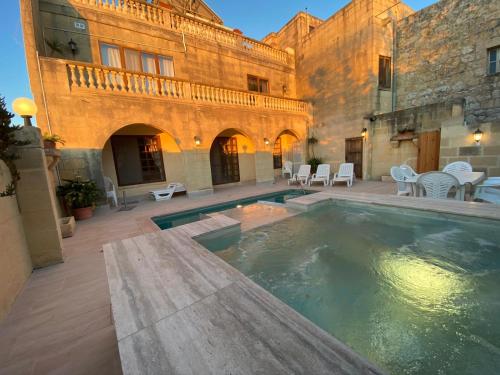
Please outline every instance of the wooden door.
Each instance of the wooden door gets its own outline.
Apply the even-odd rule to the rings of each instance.
[[[345,159],[346,163],[354,163],[354,172],[357,179],[362,179],[363,175],[362,173],[363,155],[363,137],[358,137],[354,138],[350,138],[345,140]]]
[[[417,169],[418,173],[423,173],[431,171],[435,171],[439,169],[440,145],[440,130],[435,131],[421,133],[419,137],[418,150],[418,154]]]
[[[210,159],[213,185],[217,185],[236,182],[240,181],[237,139],[233,137],[217,137],[213,143],[210,152]]]

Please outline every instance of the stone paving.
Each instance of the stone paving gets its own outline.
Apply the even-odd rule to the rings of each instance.
[[[177,197],[170,201],[159,202],[145,201],[130,211],[121,212],[103,207],[97,208],[95,217],[90,220],[78,223],[75,235],[63,241],[65,263],[34,271],[23,291],[18,297],[6,319],[0,323],[0,375],[24,374],[121,374],[121,368],[115,331],[111,316],[110,301],[102,248],[102,244],[159,230],[151,221],[150,217],[221,202],[286,189],[286,183],[282,182],[268,186],[256,186],[252,185],[217,189],[214,195],[192,199]],[[348,191],[384,194],[394,194],[396,185],[389,183],[359,181]],[[343,192],[347,190],[343,185],[326,190]],[[313,190],[324,190],[318,184]]]

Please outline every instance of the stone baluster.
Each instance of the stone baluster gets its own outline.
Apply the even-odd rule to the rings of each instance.
[[[93,67],[89,67],[87,70],[88,75],[89,79],[89,88],[95,89],[96,87],[96,78],[95,76],[97,73],[96,69]]]
[[[68,66],[70,74],[70,87],[77,86],[79,86],[77,82],[76,73],[76,66],[72,64],[68,64]]]
[[[128,72],[125,73],[126,84],[126,88],[127,92],[131,93],[134,87],[134,84],[132,79],[132,74]]]
[[[85,79],[84,72],[84,67],[80,65],[78,66],[79,78],[79,86],[81,87],[83,86],[88,87]]]
[[[167,79],[167,81],[163,78],[159,78],[160,86],[159,95],[162,96],[170,96],[170,91],[168,87],[169,83]]]

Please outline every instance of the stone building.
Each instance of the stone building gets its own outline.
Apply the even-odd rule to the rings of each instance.
[[[164,187],[167,182],[183,182],[191,194],[210,192],[214,185],[254,181],[258,183],[272,182],[283,158],[302,162],[307,128],[312,122],[309,103],[296,100],[295,64],[292,51],[285,51],[245,37],[237,30],[225,27],[219,17],[201,1],[192,2],[191,6],[184,6],[184,1],[156,1],[154,5],[143,1],[47,0],[22,0],[21,5],[28,66],[33,95],[40,108],[36,122],[45,131],[59,135],[65,139],[59,170],[61,179],[80,176],[101,181],[103,175],[110,176],[118,187],[133,195],[143,194],[154,187]]]
[[[475,169],[485,171],[490,175],[500,175],[500,74],[500,2],[490,0],[443,0],[416,13],[401,2],[386,0],[354,0],[325,21],[301,12],[277,32],[270,34],[263,40],[277,48],[294,47],[296,57],[297,97],[313,103],[314,124],[310,131],[319,141],[318,154],[327,162],[335,166],[344,160],[356,162],[358,177],[377,179],[388,174],[391,166],[408,162],[421,172],[441,168],[447,163],[458,160],[469,161]],[[479,128],[484,133],[480,145],[475,144],[472,133]],[[365,137],[361,137],[362,129],[367,129]]]
[[[224,26],[222,20],[202,1],[32,0],[21,0],[28,66],[33,94],[41,109],[36,120],[40,127],[67,139],[59,169],[61,178],[83,176],[100,180],[102,175],[109,175],[119,187],[137,195],[171,181],[185,182],[189,193],[210,192],[214,185],[253,181],[260,183],[273,181],[284,159],[302,163],[307,155],[307,137],[319,139],[314,153],[335,168],[344,161],[354,162],[357,178],[377,179],[389,173],[390,166],[408,162],[421,172],[436,169],[453,160],[468,160],[476,169],[500,176],[500,74],[500,2],[491,0],[443,0],[416,13],[404,3],[394,0],[354,0],[325,21],[301,11],[279,30],[258,41],[243,36],[239,30]],[[484,133],[480,145],[475,144],[472,133],[479,128]]]

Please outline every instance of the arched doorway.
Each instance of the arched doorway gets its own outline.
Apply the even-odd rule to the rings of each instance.
[[[241,132],[235,129],[229,129],[222,132],[216,137],[212,143],[210,151],[210,160],[212,180],[212,185],[220,185],[224,184],[242,182],[255,180],[255,147],[249,138]]]
[[[155,127],[144,124],[132,124],[119,129],[110,136],[103,147],[102,158],[102,168],[104,175],[109,177],[118,188],[127,189],[128,194],[133,195],[143,194],[150,190],[152,185],[164,186],[167,182],[184,182],[183,164],[181,150],[172,136]]]
[[[295,167],[301,164],[303,160],[302,153],[302,145],[297,136],[293,132],[289,130],[285,130],[279,134],[275,141],[273,148],[273,167],[275,171],[275,176],[280,176],[282,167],[285,161],[291,161],[294,166],[294,170],[295,172]]]

